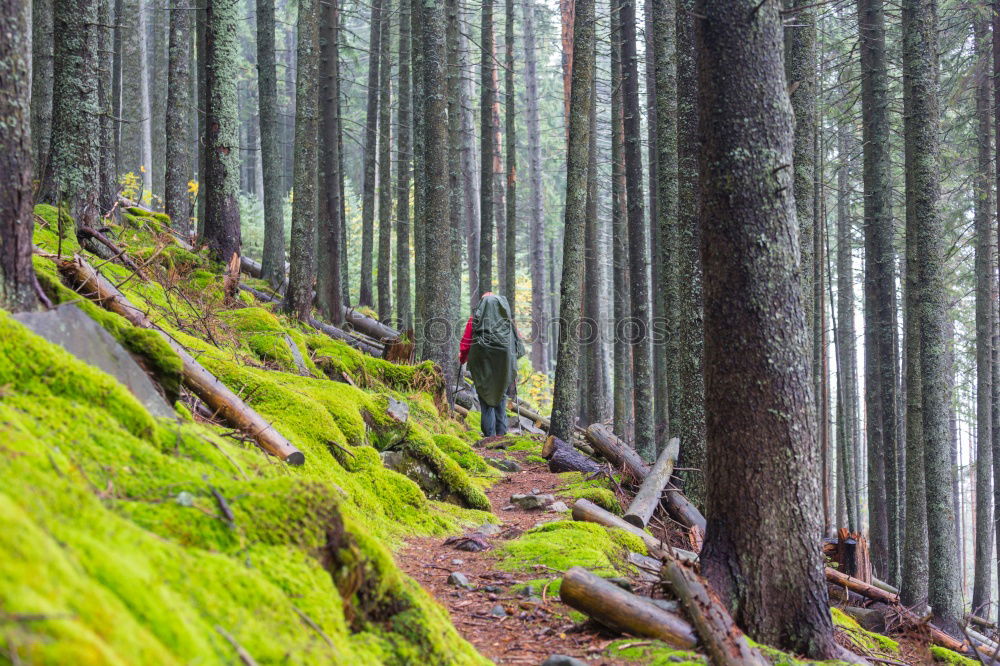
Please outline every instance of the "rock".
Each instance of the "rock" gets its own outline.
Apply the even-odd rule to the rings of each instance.
[[[521,467],[515,460],[501,459],[494,459],[486,458],[488,464],[502,471],[510,473],[516,473],[522,471]]]
[[[548,510],[552,512],[564,512],[569,511],[569,507],[565,503],[561,501],[557,501],[549,506]]]
[[[475,446],[488,449],[505,449],[512,445],[513,441],[508,437],[501,435],[495,435],[479,440]]]
[[[461,498],[454,494],[443,481],[427,464],[404,451],[389,450],[380,453],[384,467],[402,474],[416,483],[429,499],[448,501],[459,505],[463,504]]]
[[[537,427],[533,421],[525,417],[521,416],[519,419],[518,424],[521,430],[526,433],[540,435],[547,435],[546,431]]]
[[[565,655],[553,654],[544,661],[540,666],[587,666],[587,664],[579,659]]]
[[[312,376],[304,360],[298,347],[290,335],[286,334],[284,336],[284,340],[290,351],[296,368],[299,375],[306,376]]]
[[[38,335],[62,347],[71,354],[111,375],[127,388],[146,408],[155,417],[176,418],[176,414],[157,389],[151,379],[126,349],[101,326],[74,304],[63,304],[49,311],[17,313],[14,317]]]
[[[464,564],[464,560],[458,559],[457,558],[451,560],[451,564],[454,566],[459,566],[463,564]]]
[[[513,494],[510,499],[511,503],[525,510],[540,510],[554,503],[556,498],[550,494],[533,494],[529,495],[517,494]]]
[[[499,534],[501,531],[501,526],[491,523],[486,523],[476,529],[475,531],[486,536],[493,536]]]
[[[527,597],[533,596],[537,594],[537,588],[534,586],[529,584],[524,586],[519,592],[520,596]]]
[[[447,584],[468,589],[472,587],[466,575],[460,572],[452,572],[447,579]]]
[[[509,504],[503,507],[502,506],[502,510],[508,511],[513,510],[516,508],[513,504]]]
[[[194,497],[191,492],[186,491],[182,491],[177,494],[175,500],[178,505],[185,507],[192,507],[194,504]]]
[[[481,588],[483,592],[491,593],[495,594],[501,592],[501,588],[498,586],[492,585],[488,585]]]
[[[540,489],[536,488],[533,488],[531,492],[531,494],[535,495],[539,495],[541,493]]]
[[[503,618],[507,616],[507,613],[503,606],[499,604],[494,605],[489,612],[489,616],[490,615],[497,618]]]
[[[405,423],[408,419],[409,405],[404,402],[398,401],[391,397],[388,397],[388,403],[386,413],[397,422],[401,423]]]
[[[885,611],[881,608],[874,606],[867,608],[848,606],[843,609],[850,617],[856,620],[861,627],[869,631],[884,633],[887,628]]]

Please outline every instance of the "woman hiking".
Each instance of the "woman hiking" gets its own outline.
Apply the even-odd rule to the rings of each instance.
[[[468,322],[460,346],[459,362],[468,365],[480,403],[482,432],[485,437],[505,434],[507,430],[506,407],[506,392],[517,377],[517,359],[526,353],[516,330],[508,301],[502,296],[486,291]]]

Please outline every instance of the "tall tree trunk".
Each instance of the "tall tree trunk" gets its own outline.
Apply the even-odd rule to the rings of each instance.
[[[957,562],[958,549],[953,528],[955,519],[949,473],[948,411],[950,391],[945,374],[946,340],[946,304],[944,226],[938,203],[940,189],[938,159],[939,131],[937,35],[936,3],[931,0],[903,0],[904,129],[907,213],[907,243],[914,245],[911,284],[920,284],[910,315],[915,316],[920,330],[920,365],[928,546],[928,600],[937,618],[946,630],[957,632],[962,609]]]
[[[493,108],[495,101],[492,77],[494,69],[492,63],[494,47],[493,24],[493,0],[482,0],[482,10],[480,47],[481,45],[480,72],[481,76],[480,121],[480,224],[479,279],[477,298],[486,292],[492,290],[493,271],[494,199],[494,141]]]
[[[653,416],[652,359],[650,328],[648,260],[649,246],[644,221],[642,182],[641,132],[640,123],[638,65],[636,46],[636,13],[635,0],[622,0],[620,7],[622,42],[622,76],[625,144],[624,149],[627,202],[626,208],[629,232],[629,267],[632,323],[638,327],[632,341],[632,369],[635,428],[634,444],[637,451],[649,461],[656,457]]]
[[[580,350],[575,334],[578,327],[581,298],[586,208],[586,188],[590,126],[589,119],[593,78],[595,74],[595,9],[593,0],[576,0],[575,11],[572,77],[567,159],[567,172],[563,242],[562,275],[560,290],[560,323],[550,434],[568,441],[572,434],[578,401]]]
[[[317,269],[317,304],[324,315],[338,326],[342,320],[342,306],[345,301],[343,293],[343,223],[340,181],[341,177],[339,95],[338,65],[339,61],[339,6],[335,1],[321,3],[319,11],[320,21],[319,36],[320,54],[319,77],[319,92],[321,103],[320,125],[318,142],[321,148],[318,166],[320,170],[319,187],[319,221]]]
[[[0,124],[6,129],[0,136],[0,308],[12,311],[35,309],[37,303],[35,274],[32,262],[33,205],[32,166],[33,147],[30,118],[35,109],[30,107],[32,66],[30,5],[20,0],[3,0],[0,4],[0,31],[5,37],[0,44],[0,62],[4,63],[4,92],[0,97]]]
[[[516,310],[516,230],[517,225],[516,206],[516,110],[514,86],[514,70],[515,66],[514,45],[514,0],[506,0],[505,29],[505,115],[506,199],[505,222],[506,226],[505,251],[505,281],[501,289],[509,302],[512,311]]]
[[[446,54],[445,44],[446,22],[444,2],[440,0],[425,0],[422,9],[422,41],[419,47],[423,54],[423,95],[424,119],[422,124],[423,134],[424,163],[440,165],[447,161],[449,148],[448,135]],[[426,172],[426,199],[422,218],[417,223],[424,228],[426,247],[426,276],[450,276],[452,250],[448,184],[448,171],[440,168],[428,168]],[[435,361],[442,368],[447,386],[454,385],[456,370],[451,336],[434,334],[429,325],[421,337],[424,341],[422,349],[424,357]],[[434,316],[425,318],[425,326],[440,316],[451,322],[452,291],[448,279],[430,279],[420,288],[426,291],[425,309]]]
[[[80,0],[56,0],[54,4],[53,115],[49,157],[53,184],[50,193],[51,199],[70,212],[78,227],[97,228],[99,215],[98,195],[99,183],[99,113],[97,93],[97,31],[98,15],[96,3]]]
[[[654,157],[656,198],[655,217],[651,217],[651,228],[655,237],[653,263],[656,273],[653,288],[653,335],[660,338],[654,347],[655,358],[656,420],[658,447],[665,444],[670,431],[669,420],[676,405],[677,388],[679,381],[676,354],[676,314],[678,294],[676,274],[677,232],[675,223],[677,219],[677,88],[675,30],[675,20],[668,3],[652,2],[651,29],[647,30],[647,38],[651,37],[652,59],[654,64],[656,124]]]
[[[380,40],[379,90],[378,201],[379,233],[377,279],[377,310],[379,319],[384,322],[389,322],[392,316],[391,279],[392,203],[391,172],[391,112],[390,15],[391,9],[387,4],[387,0],[381,0],[386,5],[381,17]]]
[[[854,314],[854,283],[849,193],[849,162],[850,142],[849,129],[843,121],[838,128],[838,150],[840,162],[837,175],[837,336],[838,400],[840,407],[838,411],[837,433],[838,457],[844,462],[840,467],[842,475],[848,529],[853,533],[861,528],[858,506],[859,490],[856,481],[856,459],[858,411]]]
[[[703,374],[704,341],[703,336],[702,279],[700,254],[701,230],[699,215],[700,195],[698,165],[700,151],[698,117],[698,84],[695,57],[694,0],[678,0],[676,16],[677,72],[677,133],[678,149],[677,284],[681,286],[676,315],[680,322],[677,348],[679,387],[676,414],[672,413],[670,431],[680,438],[681,446],[678,466],[690,470],[682,473],[683,486],[686,496],[699,507],[703,504],[705,496],[704,468],[706,463],[705,442],[705,388]]]
[[[900,540],[902,533],[897,507],[901,502],[895,473],[897,469],[897,379],[895,264],[893,236],[888,77],[885,41],[885,20],[882,0],[858,0],[862,94],[865,273],[864,286],[865,353],[865,399],[867,448],[869,529],[871,541],[871,558],[875,571],[895,582],[900,580],[901,561]]]
[[[405,331],[413,328],[413,318],[410,285],[411,276],[410,259],[410,207],[411,161],[410,64],[410,0],[401,0],[400,7],[398,53],[399,63],[398,80],[397,137],[396,218],[396,291],[397,323],[400,330]]]
[[[463,217],[462,154],[461,97],[460,39],[459,0],[445,0],[445,10],[447,15],[446,40],[447,55],[446,72],[448,127],[448,167],[449,221],[451,252],[451,274],[446,278],[450,287],[449,330],[453,348],[457,348],[465,327],[458,319],[461,308],[463,239],[467,224]]]
[[[493,157],[494,201],[493,205],[495,237],[494,242],[496,267],[497,289],[503,290],[506,280],[506,220],[505,197],[505,173],[503,163],[503,142],[500,109],[500,93],[498,69],[499,64],[495,34],[492,46],[492,56],[489,61],[491,76],[493,106],[492,117]]]
[[[628,271],[629,255],[628,227],[625,215],[626,203],[626,194],[623,150],[624,142],[624,120],[622,98],[622,86],[620,9],[618,0],[611,0],[611,136],[612,174],[612,231],[614,280],[613,291],[615,328],[614,333],[614,427],[616,435],[627,439],[631,438],[632,430],[631,348],[623,331],[630,313]]]
[[[993,565],[992,461],[993,353],[993,340],[997,306],[994,300],[995,279],[992,220],[993,210],[993,185],[991,108],[990,29],[987,15],[977,6],[974,27],[976,56],[975,85],[977,166],[974,181],[975,266],[976,286],[975,304],[977,389],[976,418],[976,482],[975,495],[976,529],[972,608],[974,613],[988,612]]]
[[[699,0],[695,9],[702,17],[698,38],[701,125],[704,141],[701,169],[704,194],[701,216],[705,288],[705,350],[708,460],[707,531],[701,558],[703,572],[733,611],[736,622],[757,640],[812,657],[825,658],[837,655],[820,554],[814,544],[821,528],[815,413],[808,363],[808,333],[799,278],[795,205],[792,187],[793,115],[781,66],[782,27],[778,4],[744,0],[721,3]],[[747,487],[755,488],[754,502],[746,502]],[[783,483],[764,482],[779,477]]]
[[[992,381],[992,394],[993,398],[991,427],[993,474],[994,482],[993,491],[993,505],[994,517],[1000,517],[1000,283],[997,279],[1000,260],[1000,252],[995,257],[996,262],[991,268],[994,289],[993,294],[995,316],[993,326]],[[991,4],[992,51],[993,107],[994,165],[1000,146],[1000,86],[997,82],[1000,78],[1000,0],[994,0]],[[1000,167],[995,171],[997,190],[997,201],[1000,201]],[[1000,556],[1000,529],[995,526],[996,552]],[[1000,583],[1000,558],[997,560],[997,579]],[[1000,238],[994,238],[995,243]]]
[[[535,24],[535,0],[523,0],[525,64],[525,98],[527,115],[529,202],[529,259],[532,289],[531,294],[531,308],[533,328],[533,341],[531,347],[532,368],[537,372],[548,372],[548,333],[545,314],[545,267],[543,241],[544,233],[544,212],[542,198],[541,150]]]
[[[278,118],[279,112],[275,55],[275,17],[273,0],[257,0],[257,33],[258,95],[261,132],[261,161],[263,173],[263,191],[264,235],[261,277],[277,288],[285,282],[285,265],[284,215],[281,191],[281,151]],[[335,92],[328,90],[330,76],[325,65],[323,70],[324,82],[324,129],[328,115],[335,111],[328,106],[336,97]],[[324,20],[324,35],[329,29],[328,22]],[[324,6],[322,11],[325,18],[330,10]],[[323,59],[325,64],[329,54],[325,53]]]
[[[115,118],[112,101],[113,87],[113,59],[107,56],[113,49],[115,19],[112,0],[99,0],[98,7],[100,24],[98,28],[98,101],[100,112],[99,201],[100,212],[102,216],[111,211],[117,201],[117,174],[115,162]],[[186,63],[190,66],[190,55]],[[190,44],[190,30],[187,37]],[[188,90],[191,80],[187,80]],[[190,168],[187,163],[183,168]]]
[[[143,193],[151,193],[153,188],[152,119],[152,113],[150,91],[150,67],[148,17],[149,11],[149,0],[138,0],[137,16],[138,20],[137,36],[138,42],[138,61],[139,108],[140,158],[139,167]]]
[[[44,182],[48,164],[53,104],[53,0],[34,0],[30,3],[23,3],[30,6],[31,29],[30,27],[32,56],[31,60],[32,74],[30,78],[31,88],[31,104],[30,115],[32,142],[32,150],[35,176]]]
[[[197,175],[199,183],[199,191],[197,197],[196,230],[198,238],[203,238],[205,231],[207,187],[208,119],[208,66],[207,23],[208,19],[207,3],[199,3],[195,12],[196,46],[196,65],[195,76],[198,88],[197,105],[199,112],[199,130],[197,138],[197,146],[198,158]],[[120,149],[116,154],[116,160],[119,171],[123,168]],[[119,143],[121,143],[122,126],[119,122]],[[121,90],[119,85],[119,100],[121,103]],[[115,0],[120,3],[125,0]]]
[[[370,33],[368,55],[367,104],[365,130],[363,183],[362,192],[362,231],[359,306],[373,306],[373,267],[377,141],[379,86],[379,68],[380,62],[382,17],[384,0],[373,0],[370,18]]]
[[[469,301],[469,308],[474,310],[481,292],[477,292],[479,283],[480,214],[479,207],[480,203],[478,186],[474,112],[472,103],[473,93],[473,68],[469,61],[469,52],[468,39],[464,30],[459,30],[459,52],[460,70],[462,75],[460,93],[462,140],[462,171],[464,214],[466,221],[466,257],[468,269]],[[470,13],[466,9],[462,17],[463,23],[470,23]]]
[[[415,352],[418,358],[423,358],[423,333],[426,292],[423,288],[425,284],[425,231],[424,224],[426,217],[424,212],[427,188],[424,125],[425,92],[424,69],[423,5],[421,0],[411,0],[411,39],[413,46],[411,50],[413,132],[414,203],[413,230],[414,252],[414,298]]]
[[[206,42],[207,96],[204,239],[214,256],[227,264],[234,254],[239,255],[241,247],[240,214],[238,201],[239,181],[239,122],[236,83],[238,79],[238,0],[209,0],[207,4]]]
[[[186,237],[190,234],[190,203],[187,185],[190,175],[191,158],[189,153],[191,142],[189,135],[190,102],[191,24],[193,13],[189,0],[171,0],[168,76],[166,118],[165,211],[171,218],[172,226]]]
[[[318,18],[319,0],[298,0],[297,45],[294,192],[291,235],[289,280],[284,302],[284,310],[302,320],[308,320],[312,309],[315,262],[318,163],[317,154],[317,89],[319,50]]]

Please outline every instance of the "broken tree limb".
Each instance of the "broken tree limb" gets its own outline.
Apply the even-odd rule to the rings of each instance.
[[[59,270],[72,284],[78,293],[97,302],[105,308],[119,314],[137,327],[156,330],[179,356],[182,362],[182,377],[185,385],[227,423],[254,439],[263,450],[292,465],[304,464],[304,455],[254,410],[193,358],[185,348],[155,326],[143,312],[130,303],[123,294],[81,257],[77,256],[71,261],[63,261],[58,264]]]
[[[603,424],[593,424],[586,429],[586,437],[595,450],[616,467],[620,469],[637,483],[641,483],[649,473],[649,467],[642,459],[637,452],[613,434],[609,428]],[[663,501],[671,513],[679,522],[693,531],[696,545],[702,541],[706,523],[704,516],[673,484],[667,483]]]
[[[663,491],[672,474],[674,465],[679,452],[679,442],[678,438],[672,438],[664,449],[644,480],[624,515],[624,519],[641,529],[645,527],[661,502]]]
[[[578,521],[592,522],[607,527],[619,528],[640,538],[651,552],[656,555],[658,551],[670,550],[667,546],[654,536],[617,516],[588,500],[580,498],[573,504],[572,517]],[[672,549],[678,559],[689,561],[696,561],[699,557],[693,552],[681,549]]]
[[[757,649],[751,647],[742,631],[736,626],[729,612],[704,580],[691,569],[675,559],[667,556],[662,571],[666,585],[680,601],[685,613],[697,632],[703,647],[708,653],[712,666],[764,666],[768,663]]]
[[[698,642],[692,626],[681,618],[657,606],[647,599],[636,595],[580,567],[572,567],[563,576],[560,591],[561,600],[573,608],[582,612],[608,628],[640,637],[659,639],[681,649],[693,649]]]
[[[555,473],[578,471],[588,475],[601,472],[601,466],[564,441],[550,435],[546,440],[542,450],[542,456],[548,460],[549,471]]]

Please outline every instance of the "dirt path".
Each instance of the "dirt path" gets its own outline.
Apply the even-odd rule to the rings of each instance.
[[[588,623],[579,627],[569,616],[569,608],[545,590],[534,590],[534,602],[512,590],[518,585],[540,577],[539,572],[509,572],[497,570],[493,549],[505,540],[514,538],[537,524],[558,519],[561,515],[545,510],[530,511],[509,507],[511,494],[550,493],[571,506],[573,499],[559,495],[560,478],[548,471],[545,464],[525,462],[526,452],[507,452],[504,457],[518,459],[523,471],[510,474],[487,491],[495,515],[501,519],[500,533],[486,538],[491,549],[479,552],[465,552],[445,543],[441,537],[416,539],[395,555],[398,565],[432,594],[449,612],[458,631],[484,655],[498,664],[539,664],[552,654],[562,654],[588,660],[589,664],[623,664],[628,662],[609,658],[605,653],[608,644],[622,636],[604,632]],[[473,589],[465,589],[449,584],[448,579],[452,572],[464,573]],[[479,450],[484,457],[501,458],[499,451]],[[503,607],[506,617],[497,617],[490,613],[499,605]]]

